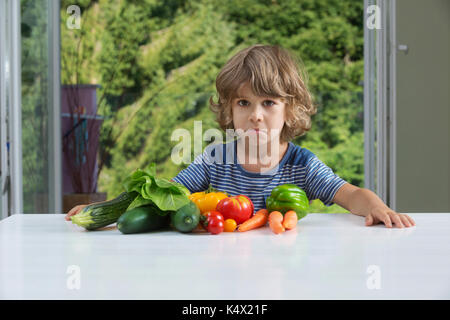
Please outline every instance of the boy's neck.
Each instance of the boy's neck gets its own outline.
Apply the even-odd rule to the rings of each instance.
[[[270,170],[279,164],[281,160],[284,156],[288,148],[288,142],[270,141],[266,144],[260,145],[250,145],[249,143],[245,143],[244,139],[237,139],[237,161],[244,169],[251,172],[262,173]]]

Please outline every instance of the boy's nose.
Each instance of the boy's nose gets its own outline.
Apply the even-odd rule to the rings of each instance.
[[[258,122],[263,120],[263,115],[261,110],[259,106],[257,106],[252,109],[250,117],[250,120],[254,122]]]

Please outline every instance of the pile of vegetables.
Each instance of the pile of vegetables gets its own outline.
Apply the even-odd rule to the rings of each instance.
[[[171,225],[181,232],[190,232],[197,226],[200,216],[200,210],[189,200],[190,191],[181,184],[156,177],[156,168],[154,162],[142,170],[138,169],[125,179],[124,184],[125,191],[115,199],[86,206],[81,212],[71,217],[72,222],[89,230],[95,230],[116,222],[119,230],[123,233],[140,233],[165,228]]]
[[[275,234],[279,234],[287,230],[294,229],[298,221],[306,216],[309,205],[308,199],[304,191],[296,185],[290,184],[281,185],[274,188],[266,201],[266,209],[262,209],[254,213],[254,206],[250,198],[244,195],[231,196],[211,187],[204,191],[190,194],[189,190],[179,183],[156,177],[156,164],[152,163],[144,169],[138,169],[124,180],[125,191],[114,199],[105,202],[88,205],[79,213],[71,217],[72,222],[88,230],[95,230],[116,222],[118,230],[124,234],[139,233],[172,228],[180,232],[185,233],[201,230],[205,230],[211,234],[219,234],[223,232],[244,232],[268,225]]]

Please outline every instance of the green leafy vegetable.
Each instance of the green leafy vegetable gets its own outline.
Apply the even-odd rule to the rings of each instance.
[[[188,197],[190,194],[189,190],[182,185],[181,184],[156,177],[156,167],[154,162],[143,169],[138,169],[125,179],[124,186],[127,192],[137,191],[139,194],[130,205],[127,210],[151,204],[156,205],[161,211],[175,211],[187,204],[190,201]]]

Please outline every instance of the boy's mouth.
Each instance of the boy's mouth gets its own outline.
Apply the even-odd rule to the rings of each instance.
[[[258,137],[258,139],[265,139],[265,138],[268,134],[267,129],[255,128],[251,128],[246,131],[246,133],[249,137],[250,136]]]
[[[252,134],[257,134],[257,136],[260,132],[260,129],[256,128],[250,128],[252,129],[248,129],[247,132],[247,133]]]
[[[253,136],[263,136],[261,135],[267,136],[268,132],[268,130],[267,129],[257,128],[249,128],[244,131],[244,135]]]

